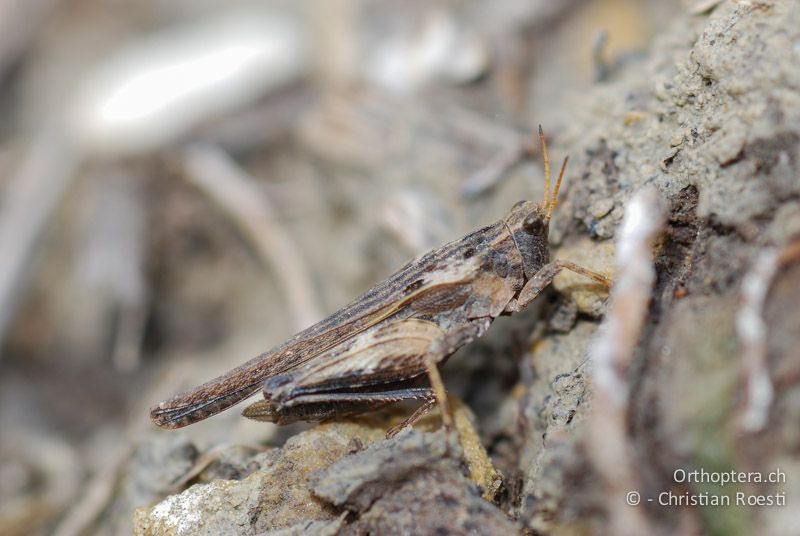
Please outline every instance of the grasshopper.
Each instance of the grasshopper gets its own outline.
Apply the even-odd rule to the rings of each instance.
[[[521,311],[564,269],[573,270],[607,287],[611,284],[604,276],[564,260],[550,261],[548,234],[550,220],[569,158],[565,158],[551,195],[550,165],[541,125],[539,131],[545,174],[544,202],[519,201],[505,218],[418,257],[337,312],[272,349],[221,376],[152,407],[149,416],[159,427],[179,428],[204,419],[226,409],[262,389],[264,399],[244,409],[244,417],[283,424],[298,421],[316,421],[359,413],[401,400],[420,400],[424,402],[410,417],[389,431],[389,436],[420,419],[439,400],[446,428],[450,423],[444,387],[437,369],[458,349],[483,334],[496,317]],[[427,373],[429,386],[419,384]]]

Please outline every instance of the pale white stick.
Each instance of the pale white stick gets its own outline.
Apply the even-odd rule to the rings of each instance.
[[[745,276],[742,283],[742,304],[737,314],[736,321],[737,334],[741,345],[741,362],[745,393],[745,402],[740,414],[740,427],[745,432],[758,432],[766,426],[769,416],[769,409],[774,397],[774,391],[769,369],[767,338],[767,324],[763,315],[769,290],[777,271],[782,267],[800,257],[800,241],[796,241],[781,249],[769,248],[762,250],[750,270]]]
[[[627,373],[647,312],[655,276],[652,254],[653,243],[665,220],[664,208],[657,190],[648,187],[636,194],[629,202],[617,239],[616,259],[617,273],[610,295],[609,310],[590,351],[590,358],[593,364],[594,402],[588,429],[588,452],[605,485],[608,501],[611,533],[624,535],[651,534],[649,523],[640,506],[631,505],[629,493],[641,491],[627,432],[628,426],[628,400],[629,392]]]
[[[755,432],[763,429],[767,421],[769,408],[773,398],[773,389],[767,362],[767,327],[762,314],[770,284],[778,267],[778,252],[773,248],[762,250],[753,266],[745,276],[742,283],[742,304],[737,314],[736,321],[737,332],[741,346],[741,360],[746,391],[745,404],[740,416],[740,427],[747,432]]]

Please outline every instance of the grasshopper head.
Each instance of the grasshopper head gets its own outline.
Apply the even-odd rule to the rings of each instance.
[[[521,201],[515,204],[505,221],[523,258],[524,271],[526,279],[531,278],[545,264],[549,263],[549,241],[548,237],[550,221],[568,160],[568,157],[564,159],[555,187],[551,193],[551,183],[550,164],[542,128],[539,125],[539,134],[545,171],[545,184],[544,199],[541,204],[530,201]]]

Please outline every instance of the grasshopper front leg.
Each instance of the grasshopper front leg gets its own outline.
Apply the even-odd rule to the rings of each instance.
[[[515,300],[511,300],[505,309],[505,312],[512,313],[521,311],[539,295],[553,280],[563,269],[567,269],[576,273],[583,275],[608,289],[611,287],[612,282],[607,278],[600,274],[569,261],[560,260],[556,260],[545,265],[537,271],[535,275],[526,283]]]

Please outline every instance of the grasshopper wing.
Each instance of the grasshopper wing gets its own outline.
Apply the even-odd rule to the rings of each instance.
[[[288,398],[305,393],[334,391],[392,382],[402,379],[411,379],[425,372],[425,361],[431,349],[444,333],[435,323],[419,319],[410,318],[403,320],[390,320],[372,328],[357,338],[331,350],[323,359],[318,359],[299,369],[272,378],[265,383],[265,393],[270,398]],[[274,392],[272,386],[279,387]]]

